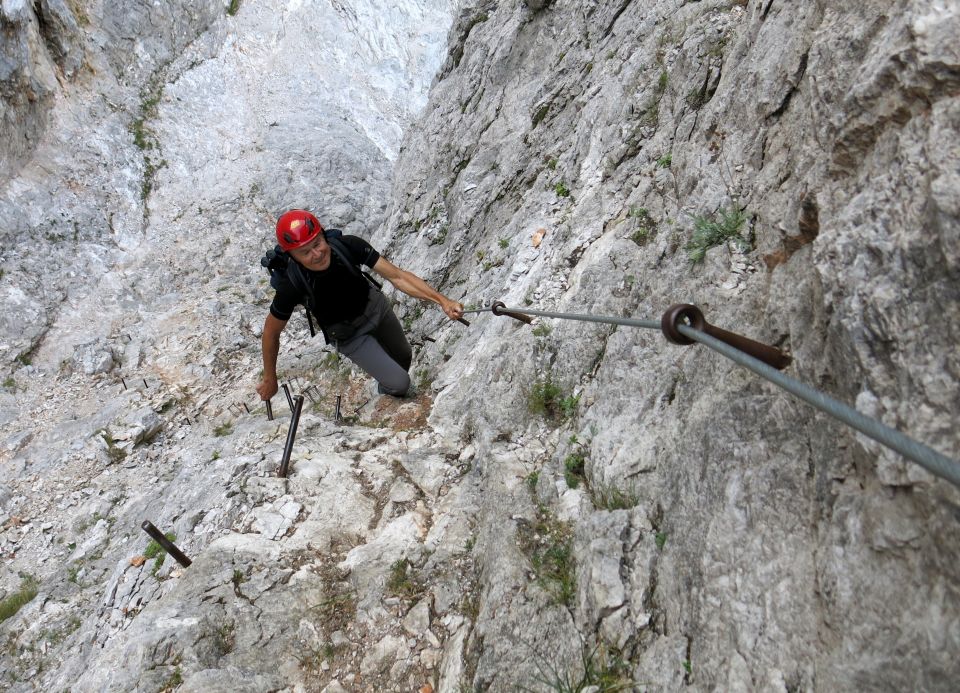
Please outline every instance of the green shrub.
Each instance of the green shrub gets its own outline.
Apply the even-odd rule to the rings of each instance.
[[[537,380],[534,384],[528,397],[528,409],[531,413],[555,420],[563,420],[572,416],[579,402],[580,396],[569,395],[565,396],[561,388],[553,383],[549,378],[542,380]]]
[[[662,94],[666,89],[668,85],[669,79],[668,72],[665,70],[663,70],[660,75],[658,79],[656,90],[658,94]]]
[[[549,103],[540,107],[534,114],[531,119],[532,128],[536,128],[539,123],[542,122],[549,112],[550,108]]]
[[[708,249],[719,245],[728,240],[735,240],[742,249],[749,249],[749,242],[739,233],[746,219],[745,213],[737,208],[731,207],[722,210],[717,214],[709,216],[699,216],[694,221],[694,232],[691,240],[685,247],[692,263],[699,263],[704,259]]]
[[[580,481],[584,479],[584,471],[585,459],[582,453],[571,453],[564,461],[564,475],[568,488],[575,489],[579,487]]]
[[[534,471],[529,474],[526,478],[526,482],[527,486],[531,493],[535,491],[539,478],[539,471]]]
[[[561,399],[559,403],[560,410],[564,418],[569,418],[574,414],[580,399],[579,395],[574,396],[572,395]]]
[[[556,418],[559,414],[559,402],[563,394],[562,389],[548,379],[541,381],[539,380],[535,382],[528,398],[528,409],[531,413],[551,418]]]

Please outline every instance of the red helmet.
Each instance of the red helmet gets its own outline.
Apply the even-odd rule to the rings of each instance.
[[[315,216],[304,210],[290,210],[281,215],[277,222],[276,231],[278,242],[283,251],[289,251],[303,246],[313,240],[318,234],[323,232],[323,228]]]

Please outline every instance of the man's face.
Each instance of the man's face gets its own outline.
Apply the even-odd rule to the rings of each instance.
[[[291,256],[299,263],[309,270],[318,271],[322,271],[329,268],[331,260],[330,247],[321,233],[314,239],[304,246],[290,251]]]

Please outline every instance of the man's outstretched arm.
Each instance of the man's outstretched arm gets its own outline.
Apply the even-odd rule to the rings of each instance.
[[[462,318],[463,314],[463,306],[458,302],[450,299],[436,290],[417,275],[397,267],[382,257],[373,266],[374,271],[389,281],[399,290],[415,298],[431,301],[438,304],[444,312],[450,319],[455,320]]]
[[[262,339],[263,377],[256,389],[262,400],[270,400],[278,391],[278,385],[276,367],[280,343],[280,335],[287,323],[268,313],[262,332]]]

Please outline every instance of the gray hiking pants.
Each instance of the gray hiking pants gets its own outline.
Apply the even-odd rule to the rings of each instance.
[[[386,296],[371,285],[367,306],[363,314],[346,324],[357,331],[347,339],[337,340],[334,335],[333,343],[337,350],[377,380],[383,393],[398,396],[404,396],[410,388],[411,381],[408,373],[412,360],[412,349],[404,334],[402,326],[394,313]]]

